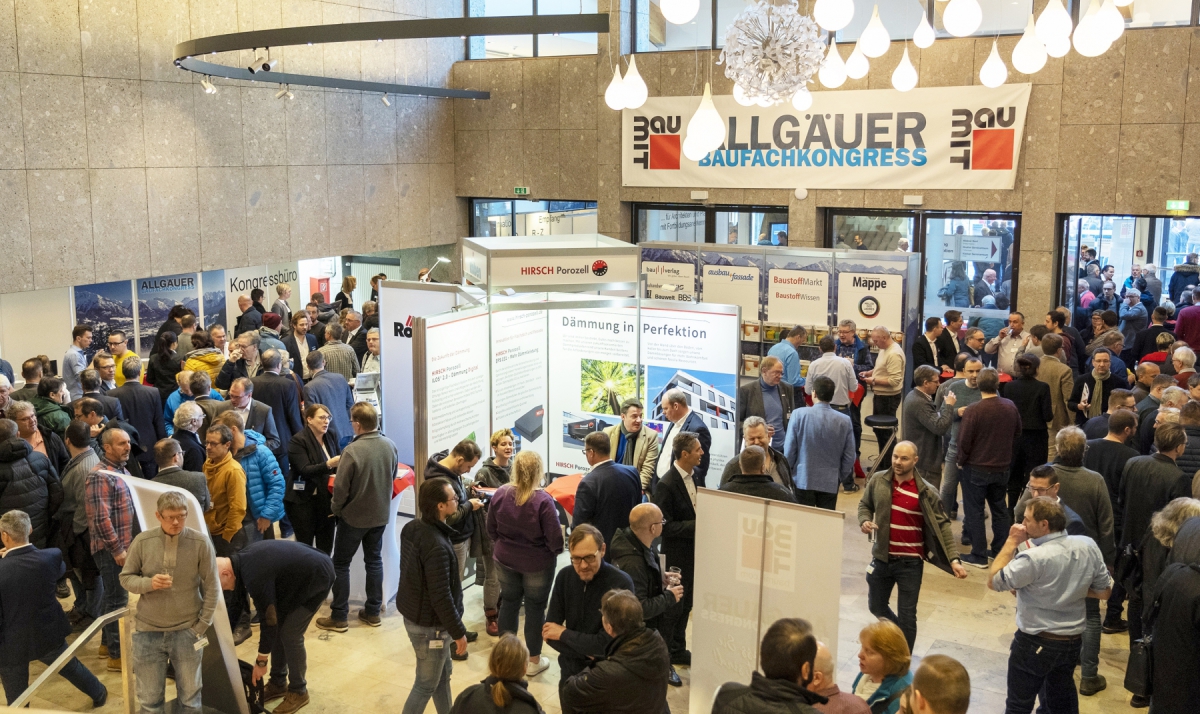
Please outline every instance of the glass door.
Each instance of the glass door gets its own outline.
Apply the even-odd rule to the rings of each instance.
[[[1020,224],[1020,214],[1000,214],[945,212],[923,212],[921,216],[925,266],[923,294],[923,317],[943,317],[946,311],[955,310],[962,312],[971,326],[979,322],[987,334],[993,322],[1004,320],[1009,312],[1017,310],[1017,282]]]

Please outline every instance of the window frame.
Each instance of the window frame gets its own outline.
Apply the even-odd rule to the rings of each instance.
[[[520,201],[546,203],[546,209],[547,213],[552,213],[552,204],[559,204],[563,203],[572,204],[576,203],[583,204],[582,208],[569,210],[598,210],[598,201],[518,197],[497,198],[491,197],[470,197],[467,202],[467,223],[472,236],[482,236],[477,227],[476,206],[481,203],[494,203],[505,202],[510,205],[509,215],[514,233],[509,236],[495,236],[499,237],[519,237],[531,234],[519,234],[515,233],[517,223],[516,218],[518,213],[516,204]]]
[[[753,204],[697,204],[675,203],[635,202],[631,206],[631,241],[635,244],[640,243],[639,228],[639,213],[644,210],[673,210],[703,213],[705,218],[704,238],[703,243],[716,245],[716,216],[717,212],[734,213],[756,213],[789,215],[788,206],[772,206]],[[788,241],[791,246],[791,235],[789,230]],[[740,245],[734,244],[722,243],[718,245]]]
[[[465,50],[464,55],[467,61],[478,61],[492,59],[529,59],[541,57],[538,34],[531,34],[532,44],[532,53],[530,57],[499,58],[477,57],[471,57],[471,39],[478,37],[485,38],[485,42],[488,35],[470,35],[464,37]],[[572,55],[548,55],[552,57],[585,57],[599,54],[599,37],[597,36],[596,50],[592,53]],[[471,15],[471,0],[463,0],[463,17],[483,17]],[[532,11],[528,16],[539,16],[538,8],[539,0],[531,0]],[[555,16],[563,13],[554,13]]]

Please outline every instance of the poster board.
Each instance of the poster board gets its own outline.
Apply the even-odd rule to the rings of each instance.
[[[830,648],[835,663],[838,659],[838,626],[841,588],[843,513],[702,488],[697,493],[696,551],[707,556],[696,560],[691,677],[690,714],[708,714],[715,691],[726,681],[748,683],[752,672],[759,668],[758,653],[761,637],[775,620],[786,617],[800,617],[812,623],[816,637]],[[822,558],[811,558],[813,552],[822,553]]]
[[[492,432],[507,428],[513,433],[514,452],[533,451],[541,457],[543,464],[548,463],[550,436],[547,430],[548,369],[547,312],[543,310],[514,309],[496,311],[500,306],[493,306],[491,317],[491,356]],[[481,440],[481,448],[487,449]]]

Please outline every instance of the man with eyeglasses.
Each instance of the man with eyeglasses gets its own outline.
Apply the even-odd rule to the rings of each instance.
[[[208,428],[205,437],[205,445],[207,457],[204,467],[212,508],[205,513],[205,520],[218,555],[226,556],[244,545],[244,538],[239,538],[246,513],[246,477],[243,469],[232,455],[233,434],[229,427],[218,424]]]
[[[634,590],[634,585],[630,576],[604,560],[606,545],[599,530],[590,525],[582,524],[573,529],[568,544],[572,566],[563,568],[556,577],[542,630],[543,641],[559,653],[558,661],[561,675],[560,688],[572,676],[585,670],[591,661],[604,656],[611,637],[604,631],[600,611],[601,599],[606,592],[616,589]]]
[[[188,513],[188,500],[181,491],[169,491],[159,496],[155,516],[161,527],[140,533],[132,542],[119,579],[126,590],[139,596],[136,612],[137,628],[133,635],[134,667],[137,671],[136,694],[142,711],[157,711],[163,708],[168,662],[173,668],[178,700],[184,714],[198,713],[201,709],[201,667],[207,632],[213,619],[220,590],[213,547],[206,535],[185,526]]]
[[[114,372],[115,386],[120,387],[129,378],[125,373],[123,365],[126,360],[132,358],[137,358],[136,352],[128,349],[127,337],[124,332],[119,330],[108,333],[107,340],[108,351],[114,361]],[[134,381],[140,381],[143,374],[139,371]],[[109,378],[105,377],[106,383]]]

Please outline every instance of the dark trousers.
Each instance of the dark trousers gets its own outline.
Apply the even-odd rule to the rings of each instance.
[[[106,689],[91,672],[76,658],[72,658],[58,673],[79,690],[95,701],[104,695]],[[3,686],[7,704],[11,705],[27,688],[29,683],[28,663],[0,666],[0,682]],[[68,645],[65,641],[61,645],[37,660],[49,666],[65,651]]]
[[[831,405],[831,408],[850,417],[855,441],[855,453],[856,459],[861,445],[861,421],[858,408],[851,401],[845,405]],[[842,478],[842,485],[853,485],[855,476],[853,470]]]
[[[1040,698],[1045,709],[1052,714],[1078,714],[1078,696],[1073,677],[1082,646],[1082,638],[1066,641],[1038,637],[1019,631],[1015,634],[1010,650],[1007,678],[1007,694],[1005,714],[1031,714],[1036,698]]]
[[[681,570],[681,582],[684,588],[684,594],[679,601],[671,605],[661,617],[660,633],[663,637],[673,659],[680,656],[687,650],[686,643],[686,630],[693,606],[694,564],[680,564]],[[668,567],[676,564],[668,561]]]
[[[890,395],[882,395],[874,394],[873,399],[873,415],[880,416],[890,416],[895,417],[902,400],[902,394]],[[877,442],[877,448],[882,450],[889,439],[895,432],[890,429],[873,429]],[[892,450],[890,446],[885,452],[881,453],[879,459],[876,464],[882,467],[881,470],[885,470],[890,467]]]
[[[811,506],[828,510],[836,510],[838,496],[836,492],[832,493],[806,489],[796,489],[796,494],[797,502],[801,505]]]
[[[316,613],[298,605],[285,615],[279,626],[276,639],[270,654],[270,670],[269,679],[270,683],[287,684],[288,692],[305,693],[306,689],[307,656],[304,643],[304,634]]]
[[[315,547],[328,555],[332,554],[336,522],[330,511],[330,505],[327,500],[311,499],[303,502],[285,502],[284,506],[294,530],[296,541]]]
[[[1007,501],[1010,511],[1014,510],[1027,483],[1032,469],[1048,462],[1048,431],[1044,428],[1021,431],[1021,436],[1014,445],[1013,461],[1010,467],[1007,489]],[[1021,514],[1014,514],[1013,519],[1018,518]]]
[[[868,595],[868,603],[871,614],[879,618],[885,618],[897,624],[903,632],[911,650],[917,633],[917,606],[923,575],[923,560],[918,557],[898,557],[885,561],[873,559],[868,567],[867,580],[869,590]],[[898,588],[898,613],[894,612],[889,605],[893,588]]]
[[[128,593],[122,586],[118,579],[123,567],[118,565],[106,549],[93,554],[100,576],[102,592],[100,611],[95,617],[126,607],[128,603]],[[113,659],[121,659],[121,648],[119,634],[119,623],[114,621],[103,627],[101,641],[108,649],[109,657]]]
[[[1105,620],[1109,622],[1115,622],[1121,618],[1123,609],[1127,595],[1126,589],[1121,581],[1114,579],[1114,583],[1111,595],[1107,602],[1106,609]]]
[[[984,513],[985,503],[991,512],[993,537],[990,553],[997,553],[1007,539],[1011,523],[1010,511],[1005,500],[1009,473],[1007,471],[988,472],[969,465],[965,468],[961,482],[963,494],[964,530],[972,545],[971,555],[984,558],[989,556],[985,532]]]
[[[381,556],[383,535],[386,526],[367,528],[356,528],[338,518],[333,555],[335,578],[331,608],[331,619],[345,622],[348,618],[350,578],[350,565],[361,543],[363,549],[367,598],[364,608],[367,615],[379,615],[382,608],[382,587],[383,569]]]
[[[496,563],[501,593],[498,624],[501,633],[517,633],[520,612],[523,604],[525,614],[524,637],[530,656],[540,656],[543,644],[542,629],[547,604],[556,573],[554,564],[541,572],[525,573],[510,569],[500,563]]]

